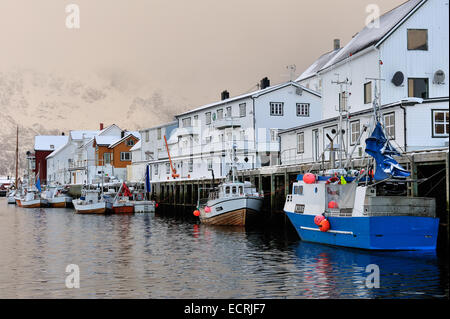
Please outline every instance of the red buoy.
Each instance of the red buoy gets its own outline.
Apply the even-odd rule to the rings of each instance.
[[[200,211],[198,210],[196,210],[193,212],[194,216],[198,217],[200,215]]]
[[[326,218],[322,215],[317,215],[316,217],[315,215],[314,222],[315,224],[319,226],[322,220],[323,220]]]
[[[330,228],[330,224],[328,220],[326,219],[325,219],[320,222],[319,227],[320,231],[325,232],[327,232]]]
[[[211,208],[208,206],[206,206],[204,210],[206,212],[204,213],[208,213],[211,212]]]
[[[332,200],[332,202],[331,200],[328,204],[328,208],[333,208],[331,209],[335,208],[338,208],[338,204],[337,202]]]
[[[158,206],[158,203],[155,203],[155,208],[158,208],[159,204]]]
[[[303,177],[303,181],[307,184],[311,184],[315,183],[316,179],[316,178],[315,174],[310,173],[306,173]]]

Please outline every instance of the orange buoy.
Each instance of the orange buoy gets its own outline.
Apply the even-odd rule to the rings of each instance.
[[[200,211],[198,210],[196,210],[193,212],[194,216],[198,217],[200,215]]]
[[[325,232],[327,232],[330,228],[330,224],[328,220],[326,219],[324,219],[320,222],[319,227],[320,231]]]
[[[303,181],[307,184],[311,184],[315,183],[316,179],[316,178],[315,174],[310,173],[306,173],[303,177]]]
[[[314,222],[315,224],[319,226],[322,220],[323,220],[326,218],[322,215],[317,215],[316,217],[315,215]]]
[[[328,208],[333,208],[331,209],[335,208],[338,208],[338,204],[337,202],[332,200],[332,202],[331,200],[328,204]]]

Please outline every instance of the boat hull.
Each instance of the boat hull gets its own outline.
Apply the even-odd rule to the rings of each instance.
[[[130,214],[134,213],[134,206],[132,205],[124,205],[114,206],[113,204],[112,211],[115,214]]]
[[[39,208],[45,204],[39,199],[36,200],[24,201],[22,199],[21,203],[21,207],[26,208]]]
[[[75,210],[76,213],[81,214],[105,214],[106,210],[106,206],[105,202],[102,202],[90,204],[78,204],[77,200],[74,200],[73,203]]]
[[[153,201],[134,201],[134,212],[137,213],[150,213],[155,212],[155,202]]]
[[[330,224],[330,230],[326,232],[322,232],[314,222],[315,215],[303,214],[285,211],[286,214],[296,230],[300,238],[305,241],[332,245],[350,247],[371,250],[432,250],[436,249],[439,222],[439,218],[415,216],[378,216],[356,217],[328,217]]]
[[[263,198],[241,197],[237,198],[209,201],[207,205],[210,209],[210,212],[206,212],[204,207],[200,209],[200,221],[205,224],[218,225],[222,225],[243,226],[253,224],[257,222],[263,202]]]
[[[16,204],[16,199],[13,197],[7,197],[7,203],[10,204]]]
[[[65,197],[54,197],[56,198],[49,199],[48,202],[49,207],[56,208],[65,208],[70,206],[71,202],[71,198]]]

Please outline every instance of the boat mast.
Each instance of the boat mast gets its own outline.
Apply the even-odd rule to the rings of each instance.
[[[343,85],[347,85],[352,83],[346,78],[343,82],[339,80],[339,74],[336,74],[338,77],[337,81],[331,81],[332,84],[338,84],[339,86],[339,107],[338,105],[339,111],[339,122],[338,126],[339,146],[338,154],[339,158],[339,168],[341,169],[343,165],[343,160],[342,156],[343,148],[343,130],[342,126],[343,118],[343,113],[344,113],[348,112],[347,105],[347,100],[346,91],[343,90]],[[347,118],[348,120],[348,115]]]
[[[19,128],[17,125],[16,142],[16,159],[15,176],[15,185],[16,191],[18,188],[18,138]]]

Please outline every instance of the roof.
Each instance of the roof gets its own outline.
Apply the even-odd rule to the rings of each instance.
[[[53,136],[49,135],[43,135],[41,136],[35,136],[35,141],[34,150],[37,151],[53,151],[62,145],[66,144],[68,140],[68,136],[62,135]]]
[[[79,140],[89,138],[89,139],[92,138],[100,133],[102,131],[93,131],[91,130],[87,131],[77,130],[75,131],[70,131],[71,137],[74,140]]]
[[[217,106],[224,104],[251,97],[252,98],[256,98],[260,96],[271,92],[291,85],[297,87],[301,87],[303,90],[320,97],[320,93],[309,89],[295,82],[290,81],[286,82],[272,86],[270,86],[264,89],[258,90],[227,99],[207,104],[189,111],[185,112],[175,116],[175,117],[179,117],[198,111],[212,107]]]
[[[379,27],[369,27],[367,26],[354,36],[350,42],[346,45],[319,70],[323,70],[350,57],[356,53],[361,51],[371,46],[375,46],[380,44],[379,42],[391,33],[411,12],[428,0],[410,0],[387,12],[379,17]]]
[[[138,138],[135,134],[135,132],[126,132],[126,134],[123,138],[119,137],[120,138],[116,141],[112,143],[107,147],[112,148],[113,148],[118,144],[127,139],[131,136],[132,136],[139,140],[140,134]]]
[[[312,64],[295,80],[296,82],[309,78],[313,76],[329,61],[342,49],[340,48],[326,53],[321,56]]]
[[[94,138],[95,142],[97,145],[108,146],[117,142],[118,141],[122,139],[120,136],[95,136]]]
[[[142,149],[141,148],[141,140],[139,140],[130,150],[130,151],[134,151]]]

